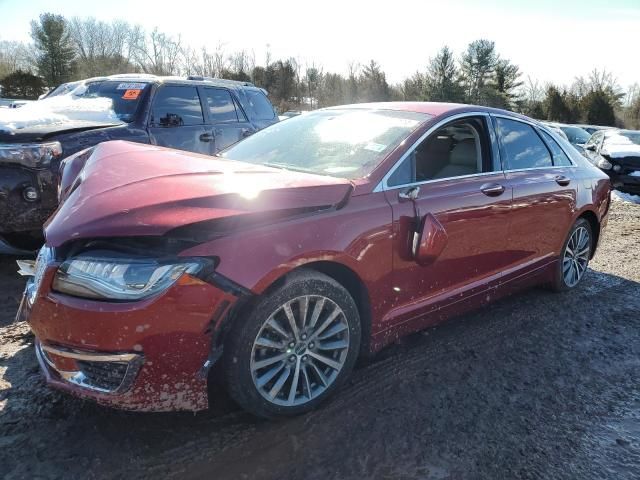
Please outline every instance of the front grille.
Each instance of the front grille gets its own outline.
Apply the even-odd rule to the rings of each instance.
[[[85,375],[85,383],[97,388],[111,391],[119,388],[123,381],[127,372],[128,364],[119,362],[104,362],[82,361],[77,362],[80,371]]]

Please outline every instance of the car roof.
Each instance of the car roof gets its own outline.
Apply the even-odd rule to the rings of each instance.
[[[88,82],[105,81],[115,81],[119,80],[123,81],[151,83],[159,84],[166,83],[174,84],[195,85],[222,86],[228,88],[248,88],[262,91],[266,94],[264,90],[256,86],[250,82],[229,80],[203,76],[189,76],[185,77],[173,76],[160,76],[151,74],[134,73],[130,74],[119,74],[107,76],[90,78],[82,81]]]
[[[427,114],[434,117],[447,116],[451,114],[458,113],[474,112],[489,113],[504,115],[529,121],[537,121],[523,115],[510,111],[494,108],[476,105],[440,102],[412,102],[401,101],[397,102],[378,102],[344,105],[333,107],[328,107],[328,109],[372,109],[402,111]]]

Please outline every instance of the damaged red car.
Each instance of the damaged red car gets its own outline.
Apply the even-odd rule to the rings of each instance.
[[[46,243],[39,254],[18,315],[28,320],[36,336],[36,353],[48,383],[62,390],[112,406],[140,410],[206,409],[212,370],[220,373],[232,398],[246,410],[266,418],[307,412],[332,394],[349,375],[359,357],[369,355],[401,337],[529,286],[544,283],[559,291],[575,288],[583,277],[607,220],[611,188],[607,176],[591,165],[564,140],[533,120],[504,111],[463,105],[428,103],[380,103],[330,108],[309,113],[266,128],[214,158],[191,153],[118,141],[104,143],[66,159],[80,175],[61,187],[62,203],[45,227]]]

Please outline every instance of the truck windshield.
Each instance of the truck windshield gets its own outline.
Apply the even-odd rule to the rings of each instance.
[[[112,100],[113,106],[113,110],[120,120],[127,122],[133,121],[144,94],[150,85],[144,82],[110,81],[99,81],[97,82],[86,83],[85,88],[75,89],[72,94],[85,98],[108,98]]]

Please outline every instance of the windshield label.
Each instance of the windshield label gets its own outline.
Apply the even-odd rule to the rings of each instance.
[[[121,83],[117,86],[116,90],[139,90],[144,89],[146,85],[143,83]]]
[[[129,89],[124,92],[122,99],[129,100],[136,100],[139,96],[142,90],[138,89]]]
[[[364,149],[379,153],[383,151],[387,148],[387,145],[371,142],[366,145],[365,145]]]

